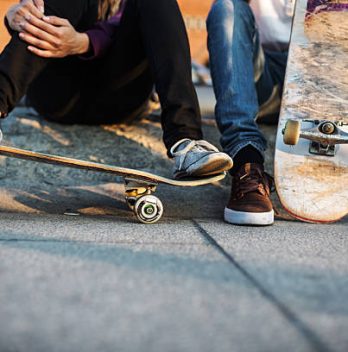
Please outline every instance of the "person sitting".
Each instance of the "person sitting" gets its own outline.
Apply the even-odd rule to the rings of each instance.
[[[201,119],[196,93],[191,78],[191,58],[185,26],[176,0],[44,0],[24,0],[10,9],[6,17],[6,23],[12,38],[0,56],[0,116],[5,117],[25,93],[29,105],[36,109],[39,114],[52,121],[68,124],[105,124],[121,122],[140,113],[151,94],[155,85],[162,107],[161,121],[163,129],[163,139],[169,155],[175,162],[173,174],[175,178],[208,176],[229,170],[233,164],[232,159],[202,138]]]

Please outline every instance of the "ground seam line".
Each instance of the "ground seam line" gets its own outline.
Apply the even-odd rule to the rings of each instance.
[[[308,341],[317,352],[331,352],[332,350],[321,340],[319,336],[306,325],[303,321],[272,293],[270,292],[240,264],[235,260],[233,256],[226,251],[196,220],[191,220],[195,228],[199,231],[203,238],[223,256],[230,262],[250,284],[259,291],[262,296],[273,305],[290,324],[295,327],[298,332]]]

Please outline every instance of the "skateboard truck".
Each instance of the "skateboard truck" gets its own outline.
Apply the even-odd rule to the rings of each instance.
[[[153,195],[152,195],[156,190],[157,184],[154,182],[148,182],[143,180],[139,180],[134,178],[125,178],[125,189],[126,197],[125,195],[126,202],[128,206],[134,213],[139,221],[145,224],[151,224],[155,223],[160,220],[163,214],[163,205],[159,198]]]
[[[302,129],[301,120],[289,119],[286,123],[285,127],[283,130],[283,139],[285,144],[290,145],[296,145],[301,137],[302,138],[311,141],[309,148],[309,152],[312,154],[328,156],[335,156],[338,144],[348,144],[348,133],[343,130],[343,126],[348,126],[348,124],[339,121],[335,122],[324,120],[302,120],[302,122],[311,123],[315,127],[303,128]]]

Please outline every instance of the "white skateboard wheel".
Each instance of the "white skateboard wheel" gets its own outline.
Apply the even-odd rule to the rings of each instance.
[[[156,197],[152,195],[146,195],[141,197],[136,201],[135,205],[134,212],[140,222],[147,224],[151,224],[155,223],[160,220],[163,214],[163,205],[161,201]]]

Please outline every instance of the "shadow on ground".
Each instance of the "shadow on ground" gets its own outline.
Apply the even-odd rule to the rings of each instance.
[[[74,125],[68,126],[49,122],[30,114],[30,110],[23,108],[17,108],[2,125],[5,144],[36,151],[143,170],[170,177],[173,165],[168,158],[162,140],[162,131],[158,116],[151,116],[131,125],[89,126]],[[75,212],[92,215],[103,215],[126,216],[129,212],[124,202],[123,179],[109,174],[60,167],[5,157],[1,157],[0,182],[1,199],[0,204],[1,211],[62,214],[68,212]],[[197,216],[210,217],[220,217],[229,192],[228,187],[229,179],[225,181],[204,187],[197,187],[188,189],[160,186],[157,193],[165,205],[166,216],[173,217],[188,218]],[[207,125],[204,130],[212,143],[218,144],[218,133],[215,126]],[[223,203],[215,201],[223,199]]]
[[[172,161],[168,159],[162,140],[162,133],[159,116],[153,115],[128,125],[123,124],[103,126],[62,125],[50,122],[31,114],[30,109],[19,107],[5,120],[2,126],[5,144],[36,151],[143,170],[166,176],[171,176]],[[67,212],[75,212],[92,215],[104,215],[125,216],[129,213],[124,203],[123,179],[107,174],[48,165],[4,157],[0,157],[0,190],[1,194],[0,211],[61,214]],[[229,197],[230,176],[223,181],[212,185],[187,189],[164,186],[159,187],[157,194],[164,203],[167,217],[192,218],[222,218],[223,209]],[[276,126],[260,126],[270,144],[266,156],[266,168],[272,175]],[[213,118],[206,115],[203,119],[203,127],[205,138],[214,144],[219,146],[219,133]],[[279,218],[288,220],[292,219],[281,208],[275,193],[273,199]]]

